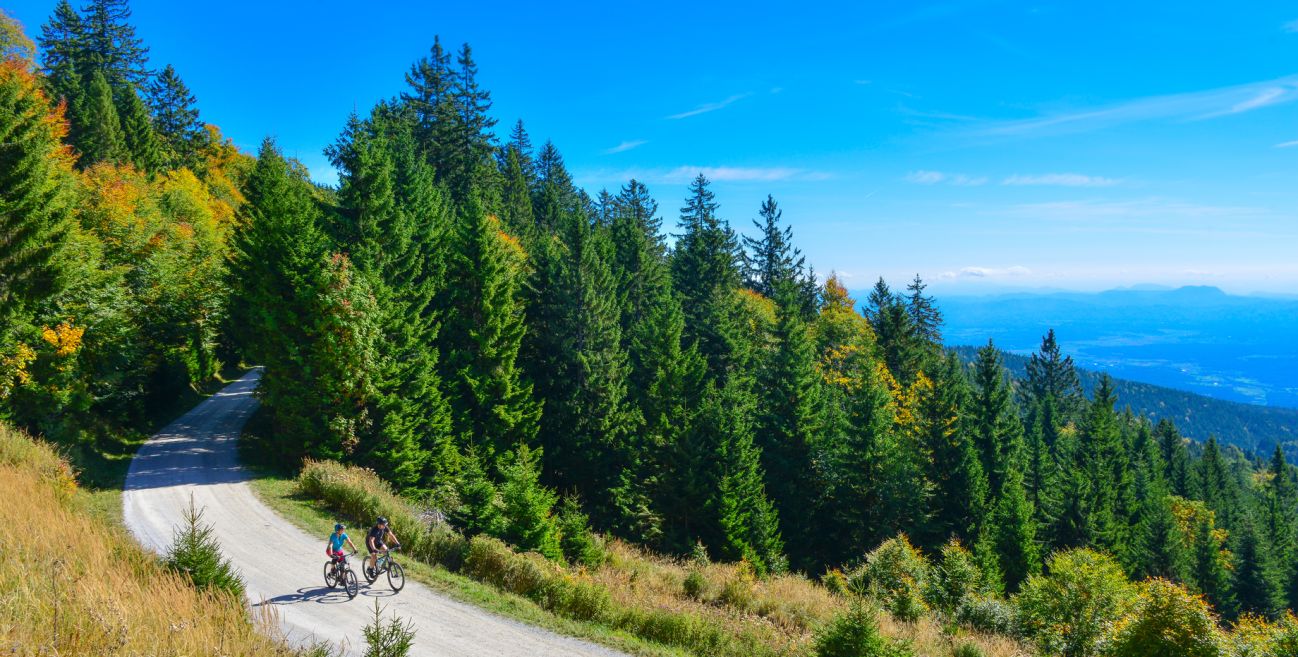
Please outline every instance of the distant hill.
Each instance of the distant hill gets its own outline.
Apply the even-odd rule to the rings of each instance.
[[[1298,315],[1298,299],[1230,295],[1213,286],[1152,289],[1144,286],[1098,293],[1018,293],[987,296],[939,296],[937,302],[945,317],[944,337],[947,344],[985,344],[990,337],[1003,350],[1024,355],[1036,349],[1045,330],[1054,328],[1063,349],[1084,368],[1109,372],[1114,376],[1193,392],[1219,399],[1264,405],[1298,408]]]
[[[1277,444],[1298,444],[1298,409],[1262,406],[1218,399],[1162,386],[1114,378],[1119,408],[1130,406],[1135,413],[1154,419],[1166,418],[1175,422],[1182,434],[1194,440],[1203,441],[1211,435],[1224,442],[1266,455]],[[1006,368],[1017,379],[1025,379],[1028,356],[1003,352]],[[1092,393],[1100,377],[1100,372],[1081,368],[1079,374],[1084,388],[1088,395]],[[959,346],[951,348],[966,362],[973,362],[977,347]]]

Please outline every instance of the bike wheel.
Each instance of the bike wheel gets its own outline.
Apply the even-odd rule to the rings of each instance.
[[[398,592],[404,587],[405,581],[403,568],[400,564],[393,562],[388,567],[388,580],[391,587],[394,591]]]
[[[376,569],[372,569],[368,564],[368,560],[364,560],[362,563],[362,572],[365,579],[368,584],[373,584],[377,579],[379,574]]]
[[[336,585],[336,575],[333,573],[332,562],[326,562],[324,566],[324,570],[323,572],[325,585],[330,588],[334,588]]]
[[[344,573],[345,583],[345,589],[349,599],[354,599],[359,591],[359,584],[358,579],[355,573],[349,569]]]

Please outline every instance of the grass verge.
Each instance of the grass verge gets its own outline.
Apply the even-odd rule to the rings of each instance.
[[[426,564],[406,557],[402,561],[408,575],[436,592],[496,614],[566,635],[585,639],[632,654],[650,657],[686,657],[694,653],[649,642],[623,631],[614,630],[601,625],[564,618],[548,611],[530,599],[513,593],[505,592],[461,574],[451,572],[444,567]],[[331,531],[337,516],[319,502],[302,494],[295,480],[262,468],[253,468],[258,475],[252,482],[252,487],[258,498],[283,517],[308,533],[324,537]]]

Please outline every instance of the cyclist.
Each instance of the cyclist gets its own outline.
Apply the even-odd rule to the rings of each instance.
[[[336,574],[338,565],[344,557],[344,553],[342,550],[344,543],[348,545],[353,552],[357,551],[354,544],[345,532],[346,527],[341,523],[336,523],[334,530],[327,538],[326,553],[331,559],[334,566],[334,571]]]
[[[400,548],[399,541],[388,525],[388,520],[381,516],[376,519],[376,524],[369,531],[366,542],[369,553],[366,572],[370,575],[371,579],[377,575],[377,561],[378,555],[388,550],[387,544],[390,540],[394,547]]]

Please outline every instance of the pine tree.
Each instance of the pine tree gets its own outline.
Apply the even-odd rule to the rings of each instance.
[[[1210,436],[1197,463],[1195,480],[1197,484],[1196,497],[1204,502],[1217,516],[1220,525],[1230,528],[1234,526],[1234,519],[1237,512],[1237,498],[1235,484],[1223,457],[1215,436]]]
[[[697,419],[695,441],[712,446],[708,481],[712,488],[704,507],[712,517],[709,524],[714,524],[701,534],[718,557],[732,560],[745,559],[761,573],[770,570],[781,570],[783,566],[783,545],[779,534],[777,514],[765,492],[760,450],[753,442],[752,416],[754,400],[739,381],[731,380],[724,388],[711,390],[703,403]]]
[[[614,515],[612,491],[620,484],[620,473],[629,465],[628,442],[642,422],[640,412],[627,399],[627,360],[621,339],[620,314],[613,277],[605,257],[609,250],[604,232],[573,218],[567,244],[556,238],[537,251],[537,273],[533,287],[537,299],[530,305],[545,322],[531,328],[547,335],[536,335],[530,354],[537,395],[544,405],[540,436],[547,453],[547,479],[562,489],[579,489],[590,505],[597,526],[612,526],[626,521]]]
[[[1230,573],[1227,569],[1222,551],[1222,540],[1214,529],[1210,514],[1206,519],[1201,520],[1195,529],[1193,575],[1196,590],[1204,596],[1221,616],[1231,619],[1238,613]]]
[[[121,98],[118,103],[117,111],[120,118],[125,148],[130,160],[141,170],[150,173],[158,172],[166,167],[166,160],[147,109],[143,101],[134,89],[129,87],[121,91]]]
[[[487,115],[491,107],[490,93],[479,87],[476,79],[477,69],[469,44],[464,43],[456,58],[457,69],[452,79],[451,96],[457,118],[450,136],[452,140],[445,164],[446,170],[438,172],[441,179],[445,181],[453,199],[462,203],[475,188],[482,189],[481,174],[489,165],[491,155],[494,151],[494,137],[490,131],[497,121]]]
[[[1003,480],[1011,470],[1021,471],[1023,466],[1021,450],[1023,431],[1018,412],[1014,405],[1012,389],[998,351],[990,340],[987,345],[979,349],[973,373],[974,393],[970,400],[970,417],[974,441],[989,482],[990,490],[999,491]]]
[[[923,345],[918,338],[917,330],[906,303],[893,292],[881,277],[872,290],[868,300],[866,314],[877,338],[878,349],[890,373],[903,386],[911,385],[923,367],[925,356]]]
[[[132,13],[126,0],[92,0],[83,10],[84,16],[82,21],[86,56],[89,66],[102,73],[109,84],[115,90],[131,87],[142,88],[147,84],[150,74],[147,68],[148,49],[135,34],[135,28],[128,22]]]
[[[1132,575],[1139,578],[1161,578],[1176,582],[1187,582],[1191,573],[1191,555],[1187,551],[1164,486],[1160,484],[1155,486],[1143,502],[1137,518],[1127,559]]]
[[[149,88],[149,103],[155,130],[162,143],[169,169],[184,166],[194,168],[197,163],[198,151],[204,139],[204,123],[200,120],[195,97],[181,79],[170,63],[154,78]]]
[[[1191,486],[1190,459],[1184,440],[1173,423],[1166,419],[1160,419],[1155,428],[1154,432],[1158,443],[1165,468],[1164,476],[1171,493],[1183,497],[1189,497],[1192,493]]]
[[[402,114],[400,109],[381,104],[367,122],[353,117],[345,134],[328,152],[341,173],[339,196],[342,206],[335,228],[338,242],[352,253],[354,264],[374,281],[382,337],[374,405],[370,411],[374,432],[364,447],[365,459],[399,488],[445,482],[451,473],[455,452],[450,437],[450,414],[438,370],[439,350],[435,347],[439,318],[432,306],[445,276],[445,237],[450,221],[448,209],[433,181],[433,173],[415,148],[413,117]]]
[[[761,450],[767,489],[779,515],[781,533],[789,539],[789,551],[797,567],[812,566],[805,561],[811,550],[811,538],[815,530],[809,513],[821,488],[814,478],[813,450],[824,440],[825,422],[820,376],[815,369],[815,351],[790,283],[781,283],[785,297],[776,305],[777,323],[773,336],[775,345],[760,368],[758,382],[759,409],[757,419],[757,443]]]
[[[1292,468],[1288,465],[1282,447],[1277,444],[1267,470],[1268,477],[1263,492],[1262,506],[1265,532],[1272,549],[1274,560],[1286,587],[1286,597],[1290,608],[1298,607],[1294,597],[1294,584],[1298,582],[1298,547],[1295,534],[1298,530],[1298,491],[1293,478]]]
[[[1020,472],[1015,468],[1006,473],[997,499],[993,507],[986,531],[998,561],[999,570],[1007,591],[1014,593],[1029,576],[1039,573],[1041,569],[1041,555],[1037,543],[1036,527],[1033,508],[1027,498]]]
[[[484,462],[494,463],[494,455],[521,443],[529,443],[535,437],[541,409],[532,396],[532,385],[523,379],[518,360],[525,330],[521,292],[525,254],[517,240],[501,230],[500,222],[471,201],[462,208],[453,226],[446,286],[438,306],[445,309],[441,343],[444,355],[443,377],[452,406],[453,429],[463,442],[475,444]]]
[[[920,399],[919,414],[921,418],[924,448],[931,456],[925,478],[933,484],[931,530],[927,536],[920,537],[924,546],[937,547],[954,536],[971,545],[983,523],[992,496],[981,460],[962,415],[963,409],[968,404],[969,390],[958,359],[952,354],[935,373],[931,392]]]
[[[1054,526],[1059,513],[1061,501],[1057,496],[1059,482],[1061,475],[1055,452],[1050,446],[1058,442],[1053,433],[1054,422],[1053,399],[1048,398],[1037,402],[1028,402],[1034,404],[1026,419],[1025,444],[1025,487],[1029,500],[1033,505],[1038,526],[1044,529]]]
[[[527,243],[534,242],[535,222],[532,206],[531,191],[534,181],[528,178],[526,156],[516,145],[511,144],[506,147],[501,172],[504,182],[501,192],[501,218],[507,230]]]
[[[1075,366],[1071,356],[1064,356],[1055,336],[1054,330],[1050,329],[1043,338],[1040,349],[1032,355],[1027,366],[1027,391],[1031,398],[1039,402],[1048,397],[1054,400],[1054,408],[1057,413],[1055,432],[1060,427],[1079,420],[1085,405],[1085,400]]]
[[[460,465],[458,492],[458,504],[450,514],[450,522],[465,536],[469,538],[482,534],[493,536],[503,535],[502,501],[497,488],[485,471],[480,459],[471,447],[459,456],[458,461]]]
[[[1127,459],[1114,406],[1116,399],[1111,379],[1105,374],[1101,379],[1082,424],[1079,437],[1081,461],[1075,464],[1090,481],[1085,540],[1088,545],[1099,547],[1115,552],[1124,544],[1126,533],[1117,502]]]
[[[1284,579],[1274,562],[1270,545],[1250,515],[1244,515],[1236,531],[1233,551],[1234,561],[1234,595],[1241,612],[1259,614],[1272,619],[1278,618],[1285,608]]]
[[[907,307],[920,338],[931,345],[940,346],[942,342],[941,327],[943,320],[940,312],[936,306],[933,297],[924,295],[926,285],[917,273],[915,277],[907,287],[909,294],[907,298]]]
[[[79,121],[78,140],[74,144],[80,155],[78,163],[83,168],[101,162],[116,164],[127,162],[130,158],[110,85],[103,73],[97,70],[91,75],[84,93],[84,104]]]
[[[85,27],[79,15],[67,0],[60,0],[47,24],[43,26],[38,42],[41,50],[42,66],[50,94],[55,104],[61,99],[66,103],[68,119],[74,123],[78,122],[84,88],[81,74],[85,66]],[[75,129],[72,136],[75,142]]]
[[[553,512],[554,506],[558,499],[556,494],[540,484],[542,451],[529,449],[525,443],[521,443],[513,450],[505,453],[501,459],[500,470],[500,492],[502,504],[503,539],[523,551],[535,551],[552,560],[563,559],[558,524]]]
[[[708,361],[710,376],[723,383],[728,376],[745,368],[748,356],[743,345],[742,327],[737,318],[738,310],[734,294],[740,283],[740,251],[736,234],[716,213],[718,206],[708,180],[700,173],[691,184],[686,204],[681,211],[680,226],[683,232],[678,238],[672,261],[673,280],[686,317],[684,338],[687,345],[696,345],[699,352]]]
[[[419,122],[418,138],[422,149],[431,156],[430,162],[441,176],[442,163],[435,154],[446,147],[447,135],[452,126],[446,125],[450,114],[452,87],[454,83],[454,74],[450,68],[450,55],[441,45],[439,36],[435,34],[429,55],[415,62],[404,78],[411,91],[401,93],[401,99],[414,110]]]
[[[782,210],[769,194],[759,210],[760,221],[755,219],[753,223],[759,234],[759,238],[743,237],[742,242],[744,248],[752,254],[746,258],[745,276],[747,285],[755,291],[770,299],[779,299],[787,295],[787,303],[792,303],[805,320],[811,318],[816,310],[816,288],[805,284],[807,277],[805,259],[793,243],[791,226],[781,226]]]
[[[533,216],[541,232],[554,232],[560,230],[562,222],[567,218],[585,215],[585,209],[581,200],[582,193],[577,189],[559,151],[552,142],[547,141],[537,156],[535,166],[535,186],[533,192]]]
[[[64,124],[58,110],[52,108],[35,75],[21,61],[7,60],[0,63],[0,153],[0,344],[8,345],[15,323],[62,290],[70,282],[66,279],[69,239],[74,228],[71,159],[62,147]]]

